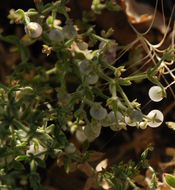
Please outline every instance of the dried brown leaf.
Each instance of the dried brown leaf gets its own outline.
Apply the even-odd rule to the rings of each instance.
[[[159,163],[160,168],[163,170],[164,170],[170,167],[174,167],[175,165],[175,161],[172,161],[164,163]]]
[[[121,4],[127,16],[130,23],[135,24],[143,24],[143,23],[147,25],[151,24],[152,20],[153,22],[152,28],[153,27],[157,29],[162,33],[165,33],[166,27],[164,24],[163,17],[163,15],[158,11],[156,11],[155,19],[154,17],[155,9],[151,6],[143,3],[137,2],[134,0],[121,0]],[[153,20],[154,18],[154,22]]]
[[[158,186],[158,190],[171,190],[171,188],[167,186],[167,185],[163,183],[159,183]]]

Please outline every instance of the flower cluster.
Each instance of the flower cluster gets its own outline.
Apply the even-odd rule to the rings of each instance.
[[[151,100],[155,102],[161,101],[166,95],[166,89],[162,86],[159,78],[160,70],[167,57],[164,54],[157,64],[151,64],[143,71],[136,73],[130,72],[132,65],[117,62],[128,49],[135,49],[135,44],[141,43],[145,40],[139,41],[141,37],[125,47],[119,45],[115,40],[111,39],[112,30],[103,31],[101,35],[96,34],[95,30],[87,19],[82,19],[82,23],[78,25],[73,22],[69,15],[69,10],[66,6],[67,1],[60,0],[44,5],[39,1],[37,3],[37,9],[31,9],[24,11],[20,9],[16,10],[11,10],[8,17],[11,23],[19,23],[24,25],[24,37],[21,39],[2,36],[1,39],[16,46],[21,56],[21,62],[16,66],[15,71],[10,79],[14,83],[10,83],[8,87],[0,86],[0,155],[2,152],[2,160],[0,157],[0,172],[5,172],[4,176],[9,174],[14,168],[15,163],[23,167],[27,164],[30,166],[30,179],[37,174],[37,166],[44,167],[47,157],[55,158],[60,164],[63,159],[69,162],[74,161],[80,162],[82,154],[77,148],[76,143],[80,144],[92,142],[99,136],[104,127],[109,127],[112,131],[126,130],[130,127],[144,129],[148,126],[154,128],[159,127],[164,120],[164,116],[161,111],[154,109],[145,115],[141,103],[137,101],[135,96],[133,101],[128,97],[128,93],[125,89],[130,86],[135,82],[147,80],[156,85],[150,88],[148,94]],[[36,59],[30,59],[30,45],[38,41],[42,58],[48,56],[52,61],[43,63],[43,59],[38,59],[36,64]],[[107,3],[97,3],[100,1],[93,1],[91,8],[97,13],[117,3],[111,0]],[[70,141],[69,136],[76,138]],[[13,190],[13,184],[9,187]],[[35,189],[41,189],[36,185]]]
[[[117,131],[122,129],[126,130],[128,126],[144,129],[148,126],[153,127],[159,127],[163,121],[163,114],[158,110],[152,110],[147,115],[143,114],[140,103],[135,100],[134,101],[130,101],[123,89],[123,86],[132,85],[132,81],[147,79],[155,83],[159,83],[158,78],[155,77],[159,70],[161,64],[153,66],[143,73],[138,76],[124,76],[126,69],[124,66],[114,66],[117,59],[117,52],[120,48],[114,40],[108,39],[111,33],[111,29],[105,33],[103,31],[103,37],[96,34],[93,29],[81,28],[78,26],[74,25],[68,14],[67,10],[61,2],[58,1],[50,5],[50,9],[44,9],[40,11],[41,13],[34,9],[25,12],[22,10],[17,10],[14,14],[20,15],[20,19],[24,24],[24,29],[27,36],[31,38],[31,40],[38,40],[43,41],[42,52],[48,56],[52,56],[54,52],[57,56],[57,61],[52,69],[44,71],[48,78],[54,75],[57,85],[56,90],[58,93],[58,104],[62,110],[71,110],[67,116],[68,120],[63,125],[75,135],[78,141],[83,142],[87,140],[92,141],[99,136],[102,127],[110,127],[112,130]],[[165,90],[159,86],[152,86],[148,93],[151,100],[157,102],[162,100],[165,96]],[[70,93],[68,87],[71,80],[74,81],[75,90]],[[61,14],[66,18],[66,22],[57,19],[57,14]],[[39,73],[35,78],[39,79],[41,77]],[[42,20],[37,22],[38,18],[42,16]],[[51,105],[52,109],[56,109],[55,105]],[[69,127],[70,121],[72,124],[70,128]],[[73,125],[75,129],[71,130]],[[53,15],[53,11],[57,10]]]

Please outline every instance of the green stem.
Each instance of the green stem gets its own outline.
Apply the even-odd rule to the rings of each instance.
[[[27,129],[26,126],[22,124],[22,123],[15,119],[13,119],[13,122],[15,126],[21,129],[27,133],[28,133],[29,129],[28,131],[28,127]]]
[[[112,79],[106,75],[101,71],[97,70],[99,76],[103,79],[111,83],[112,83]]]
[[[153,70],[152,68],[150,75],[151,73],[151,76],[155,75],[158,71],[159,66],[161,65],[162,61],[164,61],[165,57],[164,59],[164,55],[155,66],[154,68],[153,66]]]
[[[133,107],[128,98],[121,87],[119,86],[121,85],[117,85],[117,89],[125,101],[125,103],[126,103],[128,107],[132,109]]]
[[[26,12],[25,14],[30,17],[31,16],[35,16],[39,14],[38,12],[34,11],[32,12]]]
[[[47,13],[51,11],[55,8],[60,4],[60,1],[57,1],[54,3],[49,7],[43,10],[42,13],[43,14]]]
[[[140,190],[140,188],[135,185],[129,177],[127,177],[127,180],[130,185],[135,189],[133,190]]]
[[[101,63],[107,68],[113,71],[114,73],[116,71],[116,67],[115,67],[108,63],[104,62]]]
[[[46,71],[46,75],[48,75],[48,76],[52,74],[55,74],[57,70],[57,68],[55,67]],[[35,76],[34,79],[35,80],[39,79],[40,75],[39,74]]]
[[[116,81],[112,82],[110,86],[112,87],[110,89],[112,97],[115,98],[117,97],[116,91],[117,93],[116,87],[116,83],[114,82]]]
[[[47,73],[45,74],[50,75],[56,73],[57,69],[56,67],[55,67],[51,69],[45,72]]]
[[[104,42],[108,43],[110,40],[104,38],[95,34],[92,34],[93,37],[98,40]]]

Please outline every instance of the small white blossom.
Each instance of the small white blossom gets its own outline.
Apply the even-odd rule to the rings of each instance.
[[[46,148],[41,145],[37,143],[31,143],[28,150],[26,151],[26,155],[30,155],[31,154],[35,155],[43,152],[46,151]],[[44,155],[42,155],[38,156],[42,159],[44,159]]]
[[[27,35],[28,33],[29,37],[33,38],[37,38],[41,36],[43,31],[43,30],[40,24],[35,22],[32,22],[28,23],[25,27],[25,31]]]
[[[161,111],[157,110],[153,110],[149,112],[147,116],[148,122],[148,126],[149,126],[153,128],[159,127],[162,123],[164,119],[163,113]]]
[[[155,102],[158,102],[162,100],[163,98],[163,92],[161,87],[157,86],[153,86],[149,89],[149,93],[148,93],[151,100]]]

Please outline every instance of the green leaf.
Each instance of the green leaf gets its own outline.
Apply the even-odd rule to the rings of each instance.
[[[28,156],[24,155],[20,155],[16,157],[15,160],[18,161],[23,161],[28,159]]]
[[[31,159],[30,166],[31,171],[36,171],[37,167],[37,162],[33,159],[32,161]]]
[[[125,86],[130,86],[132,84],[130,80],[120,78],[119,80],[119,84]]]
[[[150,186],[151,190],[157,189],[157,187],[158,183],[157,178],[155,173],[153,173],[151,180]]]
[[[46,133],[48,133],[48,134],[53,132],[55,128],[55,126],[56,125],[53,124],[49,125],[46,129]]]
[[[53,16],[49,16],[46,21],[48,25],[52,25],[54,21],[54,20]]]
[[[70,172],[71,163],[72,163],[70,158],[66,158],[64,161],[64,167],[67,174]]]
[[[149,153],[153,151],[153,147],[151,146],[149,146],[141,155],[141,159],[143,160],[147,159]]]
[[[169,187],[175,188],[175,176],[170,174],[164,173],[163,176],[163,178],[167,185],[171,186]]]
[[[22,16],[26,13],[21,9],[18,9],[17,11],[16,9],[16,13]]]
[[[23,142],[21,143],[16,145],[17,149],[18,148],[26,147],[27,146],[27,142]]]
[[[8,43],[15,45],[15,44],[19,43],[19,40],[15,35],[3,36],[0,34],[0,40],[1,40]]]

